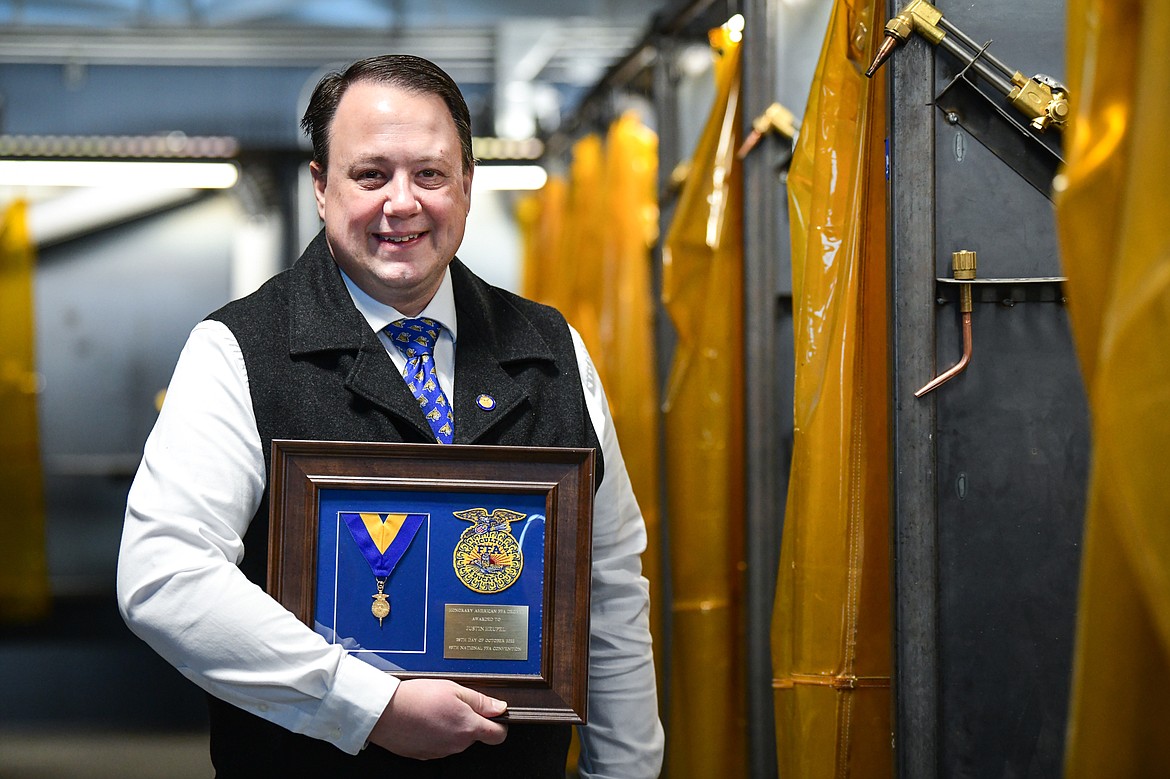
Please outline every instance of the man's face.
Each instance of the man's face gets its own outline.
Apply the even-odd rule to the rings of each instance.
[[[311,163],[319,214],[325,223],[326,237],[335,261],[365,293],[407,315],[419,314],[435,293],[463,238],[470,201],[472,171],[463,171],[458,133],[445,103],[438,95],[409,92],[387,84],[360,82],[350,86],[341,99],[331,127],[327,171]]]

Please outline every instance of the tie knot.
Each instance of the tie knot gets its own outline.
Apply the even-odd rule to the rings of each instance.
[[[403,355],[409,359],[424,354],[432,354],[436,341],[443,328],[442,324],[427,318],[400,319],[387,325],[386,330],[391,340]]]

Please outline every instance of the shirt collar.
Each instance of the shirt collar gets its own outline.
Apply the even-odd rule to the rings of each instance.
[[[390,323],[407,317],[392,307],[376,300],[359,288],[345,272],[338,267],[342,278],[355,306],[375,332],[380,332]],[[445,269],[440,286],[431,300],[418,316],[432,319],[443,325],[450,334],[452,341],[457,341],[457,321],[450,266]]]

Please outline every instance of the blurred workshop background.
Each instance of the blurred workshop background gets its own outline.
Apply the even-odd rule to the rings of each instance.
[[[1160,225],[1170,201],[1164,129],[1170,117],[1170,4],[1149,0],[659,0],[641,4],[608,0],[3,0],[0,4],[0,779],[210,777],[204,695],[127,631],[114,604],[114,573],[126,495],[180,348],[196,321],[288,266],[319,228],[299,121],[311,89],[326,70],[390,50],[432,58],[461,84],[471,109],[478,167],[462,259],[488,281],[559,307],[585,338],[602,374],[651,541],[643,562],[651,593],[668,777],[1137,777],[1170,775],[1161,736],[1170,717],[1170,526],[1160,463],[1170,439],[1170,233]]]

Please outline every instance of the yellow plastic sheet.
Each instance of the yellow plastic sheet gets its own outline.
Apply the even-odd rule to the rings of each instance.
[[[526,296],[557,308],[578,331],[595,360],[602,352],[600,317],[607,214],[604,150],[600,136],[591,133],[572,146],[569,181],[553,176],[536,196],[522,200],[517,207],[517,217],[523,232],[524,260],[522,293]],[[603,383],[607,386],[604,364],[597,364]]]
[[[579,332],[592,355],[601,355],[604,348],[600,330],[601,287],[604,250],[598,238],[607,232],[604,151],[600,136],[591,133],[573,145],[568,207],[560,254],[560,273],[565,276],[566,298],[562,311]],[[599,360],[597,366],[604,386],[609,384],[604,362]]]
[[[793,256],[795,355],[794,449],[772,630],[777,746],[781,777],[885,777],[893,774],[890,713],[889,462],[887,443],[887,334],[884,151],[884,80],[863,77],[882,30],[877,12],[885,5],[869,0],[838,0],[834,6],[788,180]]]
[[[743,517],[742,174],[738,163],[740,47],[731,30],[719,29],[710,34],[716,58],[716,100],[698,146],[664,245],[664,301],[679,337],[665,403],[666,468],[671,578],[673,591],[670,705],[667,720],[667,765],[671,778],[734,779],[745,775],[742,663],[742,593],[739,585],[744,555]]]
[[[661,646],[663,608],[659,515],[659,413],[654,336],[651,251],[657,238],[657,137],[632,113],[613,121],[603,147],[596,136],[589,136],[574,147],[571,183],[555,176],[537,193],[519,202],[517,209],[525,249],[523,290],[527,296],[557,307],[582,332],[602,376],[629,475],[647,527],[648,543],[642,567],[652,591],[651,629],[657,648]]]
[[[1093,450],[1078,615],[1077,641],[1065,770],[1068,777],[1170,777],[1170,753],[1164,742],[1170,720],[1170,524],[1164,463],[1170,444],[1170,236],[1165,221],[1170,202],[1170,153],[1164,139],[1170,123],[1170,63],[1165,56],[1165,42],[1170,39],[1170,5],[1163,0],[1070,0],[1068,7],[1068,79],[1074,108],[1066,141],[1067,165],[1057,200],[1057,217],[1074,335],[1091,404]]]
[[[662,634],[663,612],[659,509],[659,419],[660,407],[656,366],[652,253],[658,234],[657,179],[657,136],[631,112],[614,121],[607,135],[605,151],[607,224],[601,283],[601,305],[599,316],[602,351],[597,358],[603,363],[607,394],[632,485],[647,527],[648,545],[643,558],[643,571],[652,586],[651,630],[658,646]]]
[[[529,298],[556,307],[564,313],[571,292],[566,281],[567,274],[560,265],[567,210],[568,184],[563,178],[555,175],[549,178],[541,190],[520,200],[516,207],[516,216],[520,227],[523,250],[521,294]]]
[[[43,616],[48,610],[50,596],[44,533],[45,512],[39,444],[34,343],[33,277],[35,270],[35,254],[27,229],[27,205],[21,200],[9,205],[0,224],[0,432],[0,492],[4,507],[0,514],[0,621],[25,620]]]

